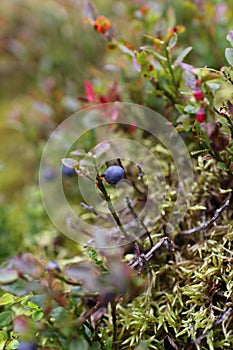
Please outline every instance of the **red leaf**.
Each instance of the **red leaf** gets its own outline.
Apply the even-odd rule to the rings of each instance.
[[[86,97],[89,102],[94,102],[95,100],[95,96],[93,86],[90,81],[86,80],[85,83],[85,93]]]

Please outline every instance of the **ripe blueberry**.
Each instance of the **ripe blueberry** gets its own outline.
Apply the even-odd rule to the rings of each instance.
[[[60,271],[60,269],[57,263],[53,261],[49,261],[47,265],[45,266],[45,270],[50,271],[51,271],[55,270]]]
[[[124,169],[122,167],[118,166],[110,166],[102,175],[108,183],[112,185],[116,185],[117,183],[123,179],[124,179]]]
[[[18,348],[18,350],[37,350],[38,348],[37,344],[28,342],[21,342]]]
[[[66,177],[72,177],[75,173],[75,169],[67,167],[68,166],[63,165],[62,168],[62,175]]]

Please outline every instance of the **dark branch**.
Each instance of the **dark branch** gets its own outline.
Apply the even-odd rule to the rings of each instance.
[[[223,206],[216,210],[216,211],[212,218],[208,221],[201,225],[201,226],[179,232],[179,234],[189,235],[190,234],[198,232],[205,230],[216,221],[223,211],[229,206],[230,202],[228,199],[224,204]]]

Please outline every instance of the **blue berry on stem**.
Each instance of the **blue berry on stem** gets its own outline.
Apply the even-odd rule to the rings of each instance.
[[[49,271],[53,271],[55,270],[60,271],[59,265],[55,262],[53,261],[49,261],[47,265],[45,267],[46,270]]]
[[[67,167],[68,166],[63,165],[62,168],[62,175],[65,177],[72,177],[75,173],[75,169]]]
[[[115,185],[120,181],[124,179],[124,169],[122,167],[118,166],[111,166],[109,167],[108,167],[102,176],[109,184],[114,185]]]

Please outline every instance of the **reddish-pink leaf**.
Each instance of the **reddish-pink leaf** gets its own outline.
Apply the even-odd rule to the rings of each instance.
[[[95,96],[93,87],[90,81],[86,80],[85,83],[85,93],[86,97],[89,102],[94,102],[95,100]]]

